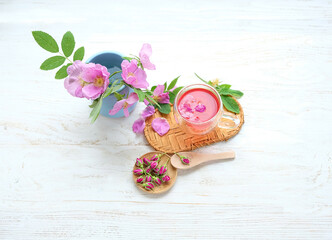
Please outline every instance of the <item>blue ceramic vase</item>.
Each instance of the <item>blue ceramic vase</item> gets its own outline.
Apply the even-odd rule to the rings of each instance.
[[[105,51],[105,52],[98,53],[94,55],[87,60],[87,63],[97,63],[102,65],[106,67],[110,73],[111,74],[112,74],[116,71],[122,70],[121,69],[121,64],[123,60],[121,55],[117,53],[113,52],[109,52]],[[124,113],[122,108],[117,114],[113,115],[109,115],[109,112],[117,101],[116,97],[112,94],[107,97],[103,99],[102,105],[101,109],[100,114],[106,117],[113,118],[117,118],[124,117]],[[131,93],[134,92],[133,89],[127,86],[123,85],[117,92],[120,94],[127,96]],[[110,81],[110,85],[114,80],[118,79],[122,79],[120,73],[118,73],[111,77]],[[127,111],[132,112],[135,108],[137,103],[129,107]]]

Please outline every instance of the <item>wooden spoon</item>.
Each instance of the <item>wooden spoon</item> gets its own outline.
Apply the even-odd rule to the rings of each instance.
[[[162,193],[170,189],[174,184],[176,180],[177,176],[177,169],[173,167],[169,161],[167,165],[167,175],[170,176],[170,180],[168,182],[164,183],[164,181],[161,185],[153,184],[156,186],[151,190],[147,190],[141,185],[143,184],[137,183],[136,179],[140,176],[133,174],[133,178],[136,185],[139,188],[143,191],[152,194],[157,194]],[[162,152],[149,152],[140,157],[142,159],[145,157],[149,159],[150,159],[156,154],[162,154]],[[163,155],[160,160],[159,164],[159,168],[160,166],[165,164],[169,158],[167,155]],[[138,168],[135,164],[133,170],[134,170]]]
[[[177,154],[174,154],[171,158],[171,163],[175,168],[180,169],[188,169],[198,165],[202,163],[217,160],[234,159],[235,157],[235,152],[233,151],[227,151],[229,152],[225,152],[214,154],[199,153],[193,152],[182,152],[178,153],[178,154],[187,158],[191,161],[190,162],[189,164],[183,164]]]

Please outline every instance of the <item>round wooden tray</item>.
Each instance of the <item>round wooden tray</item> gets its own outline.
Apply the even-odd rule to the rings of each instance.
[[[156,110],[155,114],[150,117],[146,120],[146,126],[144,130],[145,137],[151,146],[158,151],[169,153],[179,152],[184,151],[190,151],[194,149],[214,143],[227,140],[234,136],[239,132],[241,128],[244,123],[244,115],[243,110],[241,105],[239,103],[240,113],[236,115],[240,120],[239,126],[233,129],[222,129],[217,127],[208,133],[204,135],[196,135],[185,132],[181,129],[174,118],[173,111],[173,106],[170,114],[163,114]],[[152,120],[158,117],[162,117],[166,118],[170,125],[170,129],[168,133],[163,136],[160,136],[152,129],[151,124]],[[227,110],[224,108],[225,112]]]
[[[171,179],[167,182],[160,185],[154,184],[155,187],[151,190],[149,191],[142,187],[142,184],[136,182],[138,175],[133,174],[133,179],[137,187],[143,191],[152,194],[159,194],[168,191],[175,183],[177,176],[177,170],[176,168],[172,166],[171,162],[169,161],[167,165],[167,174]],[[155,154],[159,154],[162,152],[149,152],[140,157],[142,159],[145,157],[149,159],[151,159]],[[160,164],[160,166],[166,163],[169,158],[165,155],[160,158],[159,166]],[[138,168],[135,164],[133,170],[133,171]]]

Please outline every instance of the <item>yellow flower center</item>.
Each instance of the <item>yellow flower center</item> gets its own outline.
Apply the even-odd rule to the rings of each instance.
[[[123,106],[123,109],[126,109],[128,107],[128,103],[126,101]]]
[[[104,83],[104,79],[100,77],[97,77],[94,81],[94,86],[98,87],[102,87]]]

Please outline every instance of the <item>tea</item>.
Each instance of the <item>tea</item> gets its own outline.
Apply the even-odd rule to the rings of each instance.
[[[218,112],[220,107],[220,103],[217,97],[212,92],[207,89],[200,88],[196,88],[187,91],[181,96],[178,102],[177,107],[180,114],[183,118],[190,122],[196,123],[200,123],[205,122],[209,120],[215,116]]]

